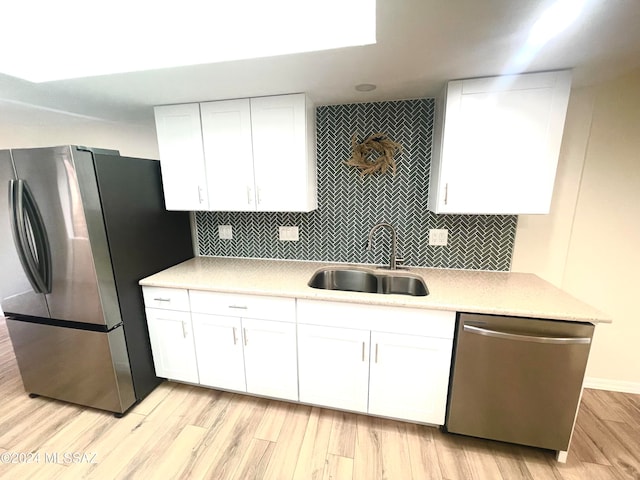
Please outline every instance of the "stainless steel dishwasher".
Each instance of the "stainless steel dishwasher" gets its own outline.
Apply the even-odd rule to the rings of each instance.
[[[445,425],[445,429],[449,432],[561,451],[567,452],[580,399],[583,380],[594,329],[592,324],[584,323],[474,314],[459,314],[457,328],[457,337]]]

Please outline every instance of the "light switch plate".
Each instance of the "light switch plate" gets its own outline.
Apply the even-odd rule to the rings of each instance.
[[[222,239],[232,239],[233,237],[232,230],[232,226],[230,225],[218,225],[218,230],[219,238]]]
[[[429,229],[429,245],[438,246],[446,246],[448,242],[448,229]]]
[[[279,234],[279,241],[299,241],[299,230],[297,226],[278,226]]]

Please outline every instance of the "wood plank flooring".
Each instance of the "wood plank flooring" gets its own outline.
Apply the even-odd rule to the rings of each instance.
[[[223,392],[166,381],[123,418],[118,420],[108,413],[43,398],[30,399],[24,392],[4,321],[0,317],[0,458],[20,462],[13,464],[0,462],[0,479],[173,479],[378,480],[550,479],[567,480],[602,479],[640,479],[640,395],[585,390],[567,465],[556,463],[554,452],[443,433],[436,428]]]

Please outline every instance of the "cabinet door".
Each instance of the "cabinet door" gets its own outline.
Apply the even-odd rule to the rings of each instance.
[[[240,318],[193,313],[193,320],[196,351],[201,384],[214,387],[246,392],[246,388]]]
[[[300,401],[315,404],[362,412],[367,412],[370,331],[308,325],[298,325],[298,360]]]
[[[258,211],[308,211],[314,207],[309,208],[308,204],[309,180],[308,175],[309,161],[307,149],[306,102],[304,94],[251,98],[251,109],[254,164],[257,206]]]
[[[146,308],[146,314],[156,374],[161,377],[193,383],[198,383],[198,371],[196,360],[193,333],[191,327],[191,318],[189,312],[184,312]]]
[[[182,105],[159,106],[154,108],[165,202],[166,210],[208,210],[208,204],[206,176],[202,140],[199,104],[186,104]]]
[[[570,89],[570,72],[550,72],[546,73],[454,81],[448,84],[444,117],[444,129],[440,162],[433,170],[438,177],[437,198],[430,197],[430,208],[438,213],[517,214],[548,213],[550,205]],[[436,209],[431,205],[433,199],[436,203]]]
[[[369,394],[369,414],[386,416],[439,425],[444,424],[449,374],[452,350],[452,340],[407,335],[371,332],[371,360]]]
[[[243,318],[242,321],[245,365],[247,392],[261,395],[298,401],[298,383],[296,345],[296,327],[295,323],[249,319]]]
[[[238,99],[204,103],[200,104],[202,120],[202,134],[206,163],[210,210],[225,211],[248,211],[256,209],[252,141],[250,99]]]

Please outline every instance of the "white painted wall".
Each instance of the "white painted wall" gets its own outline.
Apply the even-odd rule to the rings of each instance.
[[[550,212],[548,215],[519,215],[511,271],[532,272],[561,288],[565,269],[567,252],[571,236],[574,214],[577,202],[591,124],[594,95],[592,89],[574,89],[571,93]]]
[[[639,282],[637,278],[640,266],[640,70],[596,86],[572,91],[551,213],[545,216],[520,216],[511,270],[535,273],[577,297],[607,313],[613,320],[613,324],[597,326],[587,373],[587,385],[640,393],[640,358],[637,353],[640,336],[640,315],[635,304]]]
[[[71,144],[102,148],[116,149],[124,156],[159,159],[153,112],[150,108],[148,122],[140,124],[119,123],[69,115],[35,108],[19,108],[0,102],[0,149],[39,147]]]

